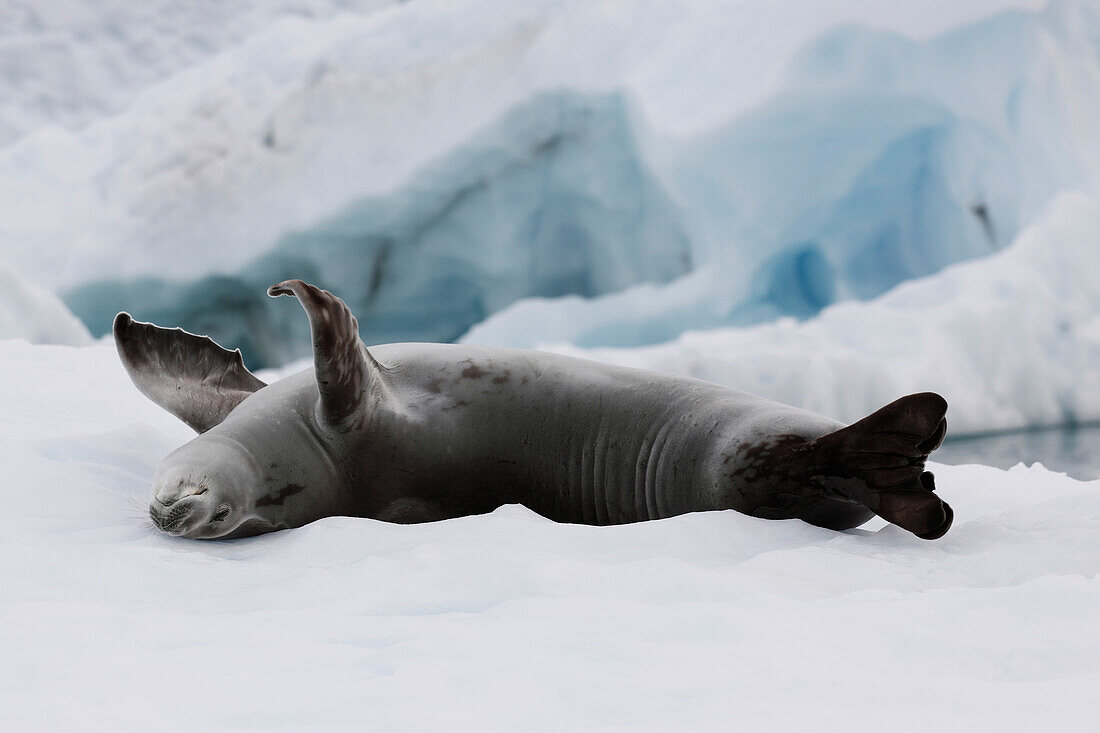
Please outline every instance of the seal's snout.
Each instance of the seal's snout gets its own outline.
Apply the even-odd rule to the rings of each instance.
[[[191,524],[190,520],[195,514],[199,503],[191,501],[173,501],[171,505],[166,505],[158,500],[154,500],[150,505],[149,511],[151,520],[157,528],[169,534],[180,534]]]
[[[171,506],[183,499],[204,496],[209,490],[209,485],[205,483],[195,484],[181,481],[177,485],[163,484],[155,490],[154,497],[156,502],[166,507]]]
[[[164,460],[153,478],[148,512],[156,528],[172,535],[195,539],[211,539],[223,537],[233,532],[247,519],[252,508],[248,492],[260,481],[258,466],[247,449],[235,440],[213,433],[207,433],[184,445]]]
[[[149,512],[151,520],[157,528],[169,534],[182,534],[202,522],[204,516],[220,511],[221,507],[212,507],[208,499],[210,488],[206,482],[194,483],[187,481],[159,483],[155,488],[153,499],[150,503]]]

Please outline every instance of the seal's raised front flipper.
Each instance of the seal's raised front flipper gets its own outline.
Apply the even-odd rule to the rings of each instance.
[[[813,481],[827,490],[863,505],[885,519],[925,539],[937,539],[947,532],[953,520],[952,509],[933,493],[935,489],[933,475],[923,469],[927,456],[941,444],[946,434],[946,399],[934,393],[921,393],[903,397],[849,426],[808,443],[812,458]]]
[[[360,340],[357,320],[343,301],[329,292],[296,279],[272,285],[268,290],[268,296],[290,295],[298,299],[309,318],[313,343],[315,369],[320,398],[320,413],[327,426],[340,431],[358,428],[375,403],[382,398],[381,369]]]
[[[129,314],[122,312],[115,317],[113,330],[117,351],[131,379],[141,392],[154,402],[178,417],[200,434],[220,423],[241,401],[266,385],[245,368],[240,351],[225,350],[208,337],[195,335],[178,328],[168,329],[133,320]]]

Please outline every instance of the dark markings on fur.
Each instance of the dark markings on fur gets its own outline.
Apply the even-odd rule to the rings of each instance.
[[[778,435],[760,443],[739,445],[736,451],[723,457],[726,466],[736,456],[736,469],[727,474],[743,511],[765,518],[797,518],[824,526],[844,524],[843,515],[862,506],[925,539],[936,539],[949,529],[953,516],[950,508],[932,493],[935,488],[933,475],[923,470],[928,454],[940,445],[946,433],[946,403],[937,395],[924,394],[905,397],[848,427],[809,441],[794,435]],[[856,505],[846,510],[845,504]]]
[[[462,377],[470,379],[479,379],[488,373],[473,363],[472,359],[466,359],[463,363],[469,363],[469,366],[464,369],[461,373]]]
[[[314,361],[322,414],[327,425],[342,432],[360,429],[368,411],[363,409],[364,403],[376,398],[375,388],[380,367],[360,340],[357,321],[343,301],[330,293],[293,278],[271,286],[268,290],[269,296],[291,295],[297,299],[306,312],[310,323],[314,349]]]
[[[829,497],[823,489],[809,480],[811,469],[809,458],[810,451],[804,438],[791,434],[780,434],[760,443],[739,445],[735,452],[725,456],[724,464],[736,457],[735,469],[727,473],[735,492],[740,496],[740,503],[754,516],[769,518],[802,517],[814,506]]]
[[[256,503],[256,507],[271,506],[281,506],[287,498],[303,491],[305,491],[306,487],[298,484],[288,484],[272,494],[260,498]]]

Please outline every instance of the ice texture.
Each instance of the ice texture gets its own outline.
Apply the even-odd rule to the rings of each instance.
[[[905,280],[1002,247],[1060,188],[1091,186],[1098,160],[1087,122],[1098,98],[1092,39],[1099,24],[1091,3],[1065,0],[1042,10],[993,11],[1035,3],[934,3],[918,12],[905,3],[595,3],[564,0],[505,4],[470,0],[452,3],[421,2],[333,16],[326,10],[279,18],[232,44],[228,34],[183,69],[137,86],[123,107],[76,128],[37,127],[0,152],[0,237],[0,245],[20,272],[61,292],[97,335],[104,331],[121,292],[137,318],[152,316],[224,339],[250,335],[258,363],[294,357],[264,312],[251,276],[276,261],[307,271],[341,270],[330,285],[371,312],[361,314],[367,341],[449,338],[518,297],[566,298],[544,328],[522,305],[475,332],[479,340],[506,339],[515,346],[561,338],[584,346],[656,343],[689,329],[751,324],[786,314],[804,318],[837,300],[872,297]],[[533,110],[553,110],[547,99],[589,108],[608,135],[593,134],[584,152],[532,164],[514,196],[486,193],[433,240],[446,263],[417,250],[417,235],[386,229],[403,216],[410,227],[493,169],[485,156],[488,139],[512,155],[531,149]],[[663,282],[677,272],[647,259],[651,231],[691,273],[649,293],[640,312],[604,289]],[[552,235],[522,244],[520,218],[546,211]],[[205,298],[236,312],[220,333],[195,304]],[[507,241],[510,272],[490,272],[478,264],[498,255]],[[445,283],[379,261],[438,268]],[[455,298],[454,317],[439,312],[446,297]],[[559,272],[522,272],[552,264]],[[599,200],[583,185],[590,176]]]
[[[282,16],[325,17],[341,12],[370,12],[388,6],[397,0],[238,0],[228,3],[217,0],[119,2],[115,0],[6,0],[0,7],[0,147],[44,126],[59,125],[75,130],[120,112],[145,89],[242,41]]]
[[[906,280],[931,274],[954,262],[989,255],[1002,249],[1060,192],[1070,190],[1096,196],[1100,179],[1100,145],[1092,129],[1100,114],[1100,57],[1095,52],[1100,20],[1095,3],[1057,1],[1040,13],[1006,13],[920,42],[889,32],[850,27],[834,30],[807,44],[795,55],[775,93],[762,104],[719,127],[661,151],[658,172],[674,199],[683,203],[694,246],[692,276],[662,288],[645,287],[585,301],[532,299],[495,314],[463,337],[468,342],[524,346],[562,340],[581,346],[630,346],[667,340],[686,330],[759,323],[783,316],[806,318],[835,301],[871,298]]]
[[[731,386],[851,422],[902,394],[930,390],[943,394],[951,406],[949,422],[952,435],[1039,426],[1067,425],[1100,421],[1100,277],[1100,204],[1083,194],[1061,194],[1008,248],[988,258],[953,265],[940,273],[905,283],[875,300],[835,304],[805,322],[787,318],[750,328],[729,328],[687,333],[668,343],[633,349],[582,349],[566,344],[545,344],[544,348],[598,360],[690,376]]]
[[[299,277],[341,294],[358,316],[361,332],[375,342],[407,340],[452,341],[488,315],[523,297],[573,294],[590,297],[621,290],[638,282],[667,282],[691,270],[691,249],[677,210],[646,170],[630,130],[626,106],[620,95],[584,96],[561,91],[537,96],[394,192],[349,203],[338,214],[280,238],[274,247],[231,274],[212,275],[184,282],[157,277],[96,281],[68,291],[66,299],[97,334],[106,332],[116,311],[130,310],[142,320],[181,325],[242,350],[252,364],[280,364],[309,352],[308,325],[297,310],[262,296],[269,284]]]
[[[340,517],[249,540],[204,543],[157,535],[145,520],[150,481],[160,458],[191,435],[185,426],[143,398],[129,382],[110,344],[76,348],[0,341],[1,464],[0,506],[0,715],[8,729],[156,730],[305,729],[649,730],[812,729],[849,731],[1024,728],[1088,729],[1100,713],[1100,624],[1100,482],[1079,482],[1036,465],[1004,471],[982,466],[934,466],[939,491],[955,508],[955,526],[943,539],[929,543],[881,522],[841,534],[795,521],[768,521],[727,511],[614,527],[555,524],[515,505],[482,516],[411,526]]]

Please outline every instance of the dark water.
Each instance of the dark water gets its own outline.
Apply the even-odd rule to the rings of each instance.
[[[1043,430],[948,440],[933,454],[933,461],[948,464],[980,463],[1008,469],[1020,462],[1028,464],[1039,462],[1049,469],[1067,474],[1077,479],[1091,480],[1100,478],[1100,426]]]

